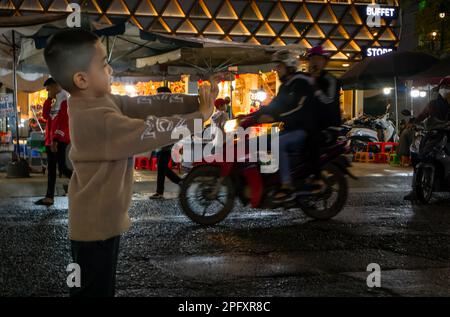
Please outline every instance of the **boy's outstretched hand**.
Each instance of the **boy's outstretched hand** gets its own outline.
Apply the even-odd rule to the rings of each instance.
[[[205,83],[207,82],[202,83],[199,87],[199,99],[200,101],[199,110],[202,114],[204,120],[208,120],[213,113],[214,109],[214,102],[219,92],[218,83],[218,76],[214,75],[210,78],[210,83]]]

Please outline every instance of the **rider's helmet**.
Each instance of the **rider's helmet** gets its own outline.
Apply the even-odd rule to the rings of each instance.
[[[450,92],[450,76],[447,76],[441,80],[437,88],[440,95],[445,99],[449,96]]]
[[[294,68],[297,69],[299,62],[297,56],[289,51],[290,50],[283,49],[285,50],[280,50],[276,52],[272,55],[272,62],[274,62],[283,63],[286,67],[290,68]]]
[[[325,50],[323,50],[322,46],[319,45],[312,48],[308,51],[307,56],[309,58],[313,56],[320,56],[324,57],[328,59],[329,55]]]

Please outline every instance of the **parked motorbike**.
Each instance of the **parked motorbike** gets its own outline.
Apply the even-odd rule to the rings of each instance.
[[[353,121],[347,123],[346,126],[352,127],[348,135],[351,140],[352,153],[364,151],[366,149],[369,142],[395,142],[398,138],[395,132],[395,123],[390,119],[389,110],[382,116],[377,118],[364,116],[364,117],[354,119]]]
[[[336,216],[343,208],[346,202],[348,194],[348,185],[346,176],[353,177],[349,171],[350,164],[345,155],[350,152],[350,144],[346,135],[349,129],[342,127],[338,128],[331,128],[323,132],[324,139],[320,156],[321,176],[325,185],[317,194],[305,190],[305,180],[311,175],[311,162],[307,153],[293,153],[289,158],[292,162],[292,177],[295,181],[294,199],[285,202],[275,203],[274,196],[280,186],[279,171],[271,173],[261,173],[262,162],[252,162],[248,159],[250,155],[248,143],[252,138],[246,139],[244,159],[237,157],[238,140],[236,139],[232,146],[224,149],[224,158],[227,151],[232,150],[235,156],[232,162],[219,162],[206,158],[201,163],[195,163],[193,168],[182,182],[179,198],[183,212],[193,221],[202,225],[213,225],[225,219],[232,210],[238,199],[244,206],[249,205],[253,208],[273,209],[277,208],[290,209],[300,209],[311,218],[325,220]],[[227,126],[239,126],[239,120],[246,120],[246,118],[227,121]]]
[[[416,155],[418,162],[415,168],[414,179],[416,194],[419,201],[426,204],[431,200],[433,193],[440,192],[450,192],[450,144],[449,140],[450,130],[450,124],[446,121],[439,121],[433,118],[428,118],[423,125],[415,125],[416,131],[414,140],[411,146],[412,155]],[[403,111],[402,114],[410,115],[409,111]]]

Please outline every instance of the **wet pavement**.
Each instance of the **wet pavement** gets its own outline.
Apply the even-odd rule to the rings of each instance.
[[[122,239],[118,267],[117,296],[440,296],[450,296],[450,195],[441,195],[428,206],[413,205],[401,199],[409,189],[411,171],[374,165],[357,165],[353,172],[362,178],[358,181],[351,181],[351,193],[345,209],[334,219],[323,222],[311,220],[298,210],[254,210],[237,205],[228,218],[217,226],[204,228],[194,224],[183,215],[176,200],[174,187],[169,187],[168,200],[150,202],[147,198],[154,185],[152,175],[138,175],[131,213],[133,227]],[[0,179],[0,296],[66,296],[66,267],[71,261],[69,244],[67,238],[67,197],[58,197],[54,206],[50,208],[33,206],[34,197],[15,197],[5,194],[5,179]],[[381,288],[368,288],[366,280],[369,274],[366,267],[371,263],[377,263],[381,269]],[[41,184],[30,185],[30,181],[10,181],[7,186],[26,187],[30,193],[37,190],[32,188]]]

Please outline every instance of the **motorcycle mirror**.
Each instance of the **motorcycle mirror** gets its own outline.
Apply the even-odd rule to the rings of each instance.
[[[412,115],[410,111],[407,109],[405,109],[401,111],[401,114],[405,116],[411,116]]]
[[[386,113],[390,113],[391,109],[391,105],[389,103],[386,108]]]

